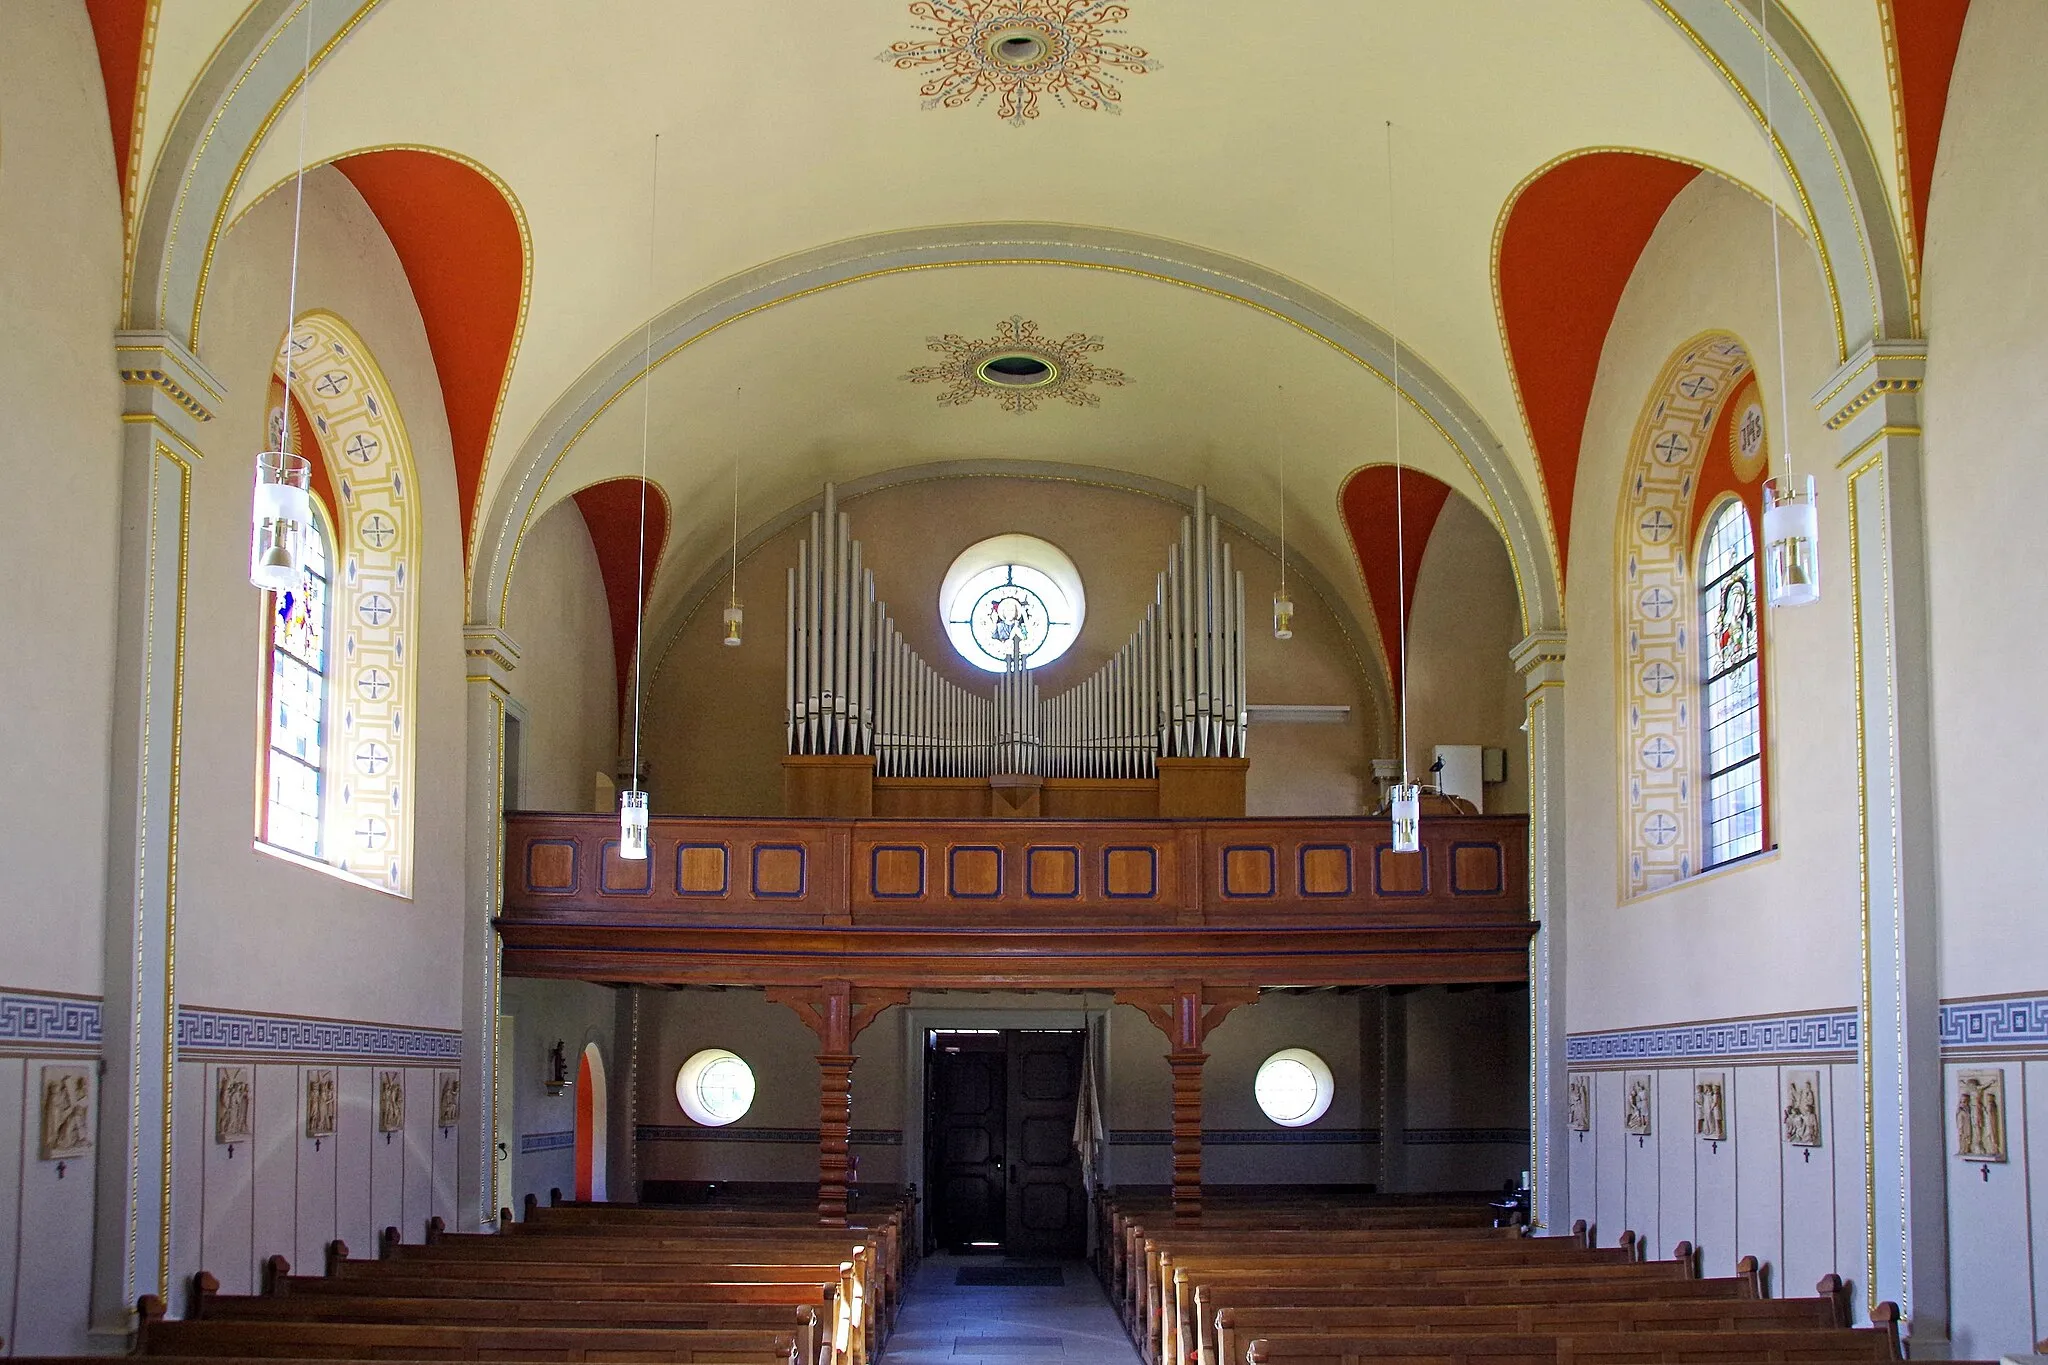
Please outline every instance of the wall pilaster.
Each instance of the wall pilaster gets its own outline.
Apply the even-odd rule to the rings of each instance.
[[[468,777],[466,792],[462,1024],[464,1043],[462,1069],[464,1093],[478,1098],[464,1107],[459,1139],[464,1156],[458,1164],[457,1216],[473,1230],[496,1226],[501,1200],[499,1171],[510,1166],[512,1095],[498,1093],[497,1039],[501,1005],[500,951],[493,922],[501,902],[506,718],[510,676],[521,654],[509,635],[496,627],[472,625],[465,628]]]
[[[1511,662],[1524,679],[1529,782],[1530,916],[1542,926],[1530,945],[1531,1144],[1532,1222],[1540,1228],[1559,1229],[1569,1224],[1569,1166],[1565,1114],[1567,1020],[1565,995],[1566,897],[1564,718],[1565,638],[1563,632],[1543,631],[1530,634],[1511,650]]]
[[[115,337],[115,362],[123,384],[123,458],[105,931],[104,1062],[99,1115],[92,1327],[95,1336],[128,1333],[138,1296],[168,1297],[171,1221],[178,830],[187,583],[193,470],[203,456],[207,429],[223,399],[222,386],[176,340],[164,333],[122,332]]]
[[[1937,947],[1937,889],[1930,705],[1930,662],[1920,392],[1927,348],[1923,341],[1866,344],[1816,395],[1815,404],[1836,439],[1848,507],[1847,572],[1830,583],[1850,593],[1856,678],[1863,975],[1860,1029],[1868,1171],[1869,1301],[1896,1300],[1908,1318],[1916,1355],[1937,1354],[1948,1335],[1946,1198]]]

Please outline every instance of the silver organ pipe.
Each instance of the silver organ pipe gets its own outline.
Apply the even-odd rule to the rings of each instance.
[[[1035,672],[1019,660],[1004,668],[987,694],[953,684],[916,653],[876,594],[874,574],[831,485],[826,485],[821,512],[813,513],[786,584],[785,724],[792,754],[873,754],[881,776],[985,776],[996,773],[1088,778],[1150,778],[1160,757],[1242,757],[1246,749],[1246,616],[1243,577],[1200,488],[1192,516],[1184,517],[1141,623],[1097,671],[1058,696],[1041,697]]]

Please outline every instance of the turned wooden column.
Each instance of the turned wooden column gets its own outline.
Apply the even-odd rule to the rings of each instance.
[[[1207,1036],[1234,1008],[1257,1000],[1256,988],[1212,988],[1193,982],[1172,988],[1118,991],[1115,999],[1142,1009],[1169,1039],[1168,1063],[1172,1073],[1172,1207],[1176,1221],[1199,1221],[1202,1204],[1202,1081],[1207,1055],[1203,1048]]]
[[[768,988],[767,999],[791,1007],[820,1040],[820,1050],[816,1057],[820,1070],[819,1216],[822,1227],[845,1227],[847,1220],[851,1095],[851,1075],[854,1064],[853,1042],[883,1008],[908,1002],[908,990],[855,989],[847,981],[832,981],[813,986]]]

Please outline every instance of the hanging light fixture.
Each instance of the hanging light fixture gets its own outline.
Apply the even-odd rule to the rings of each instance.
[[[739,454],[735,447],[733,466],[732,540],[729,600],[722,613],[723,643],[726,647],[739,647],[743,642],[742,636],[744,611],[737,589],[737,551],[739,520]],[[740,391],[736,389],[736,401]]]
[[[1392,413],[1395,484],[1398,664],[1400,697],[1400,756],[1401,780],[1390,789],[1393,847],[1396,852],[1419,851],[1420,787],[1409,780],[1408,683],[1406,639],[1405,542],[1400,417],[1402,394],[1400,347],[1393,297],[1396,273],[1396,206],[1392,122],[1386,121],[1388,196],[1388,308],[1393,360],[1393,396]]]
[[[258,588],[274,592],[287,592],[298,585],[305,540],[313,524],[310,490],[311,461],[291,450],[291,385],[295,378],[293,338],[296,328],[296,295],[302,222],[306,132],[314,12],[310,0],[303,18],[306,29],[299,94],[298,150],[287,322],[283,354],[286,371],[285,419],[272,434],[277,448],[263,451],[257,456],[252,500],[250,580]]]
[[[1775,607],[1803,606],[1818,601],[1820,594],[1818,551],[1817,484],[1815,476],[1793,474],[1789,441],[1784,442],[1784,475],[1764,481],[1762,492],[1767,600]],[[1780,383],[1780,426],[1789,432],[1790,425],[1780,238],[1777,207],[1767,203],[1771,226]],[[1771,88],[1771,54],[1768,44],[1769,0],[1761,6],[1765,57],[1764,87],[1767,137],[1776,149]]]
[[[1292,638],[1292,620],[1295,607],[1286,585],[1287,559],[1286,524],[1285,443],[1283,439],[1279,455],[1279,492],[1280,496],[1279,529],[1280,550],[1279,557],[1279,585],[1273,597],[1273,634],[1276,639],[1287,640]],[[1281,391],[1284,399],[1284,385]]]
[[[643,860],[649,856],[648,841],[649,809],[648,795],[641,787],[640,743],[642,724],[642,659],[644,635],[648,460],[651,414],[651,357],[653,316],[650,311],[646,320],[643,347],[643,367],[640,383],[643,391],[642,446],[639,487],[639,552],[637,560],[634,667],[631,788],[620,792],[620,832],[619,855],[622,859]],[[646,276],[649,307],[654,297],[654,259],[657,241],[659,133],[653,139],[650,172],[650,225]]]

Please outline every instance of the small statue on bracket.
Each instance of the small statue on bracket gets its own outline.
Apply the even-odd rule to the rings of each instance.
[[[560,1095],[570,1084],[569,1067],[566,1055],[565,1043],[558,1039],[549,1050],[545,1075],[545,1087],[550,1095]]]

